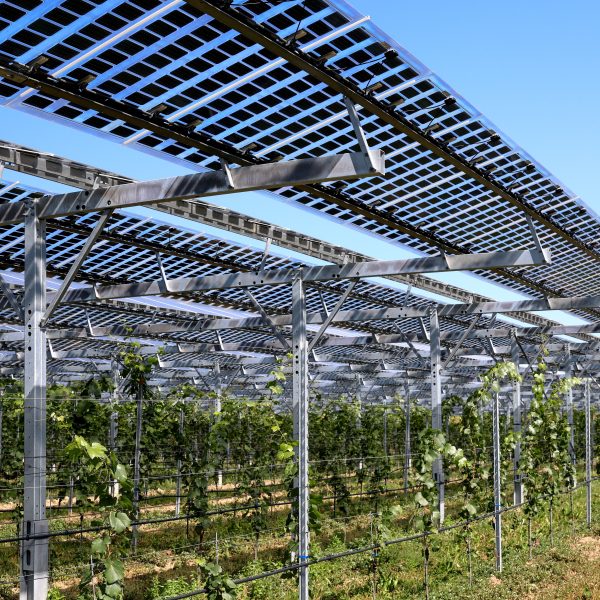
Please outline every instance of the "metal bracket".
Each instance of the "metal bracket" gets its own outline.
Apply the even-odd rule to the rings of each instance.
[[[220,161],[222,169],[227,181],[228,187],[231,189],[235,189],[235,186],[231,169],[229,165],[225,159],[221,158]]]
[[[19,320],[23,320],[23,310],[21,305],[17,299],[16,296],[8,284],[0,274],[0,290],[4,295],[8,301]]]
[[[159,268],[161,279],[162,286],[164,292],[169,292],[171,291],[169,287],[169,281],[167,277],[163,262],[159,252],[156,252],[156,257]]]
[[[354,104],[348,97],[344,97],[344,100],[353,129],[357,138],[360,149],[366,158],[371,172],[375,172],[377,170],[373,161],[366,136],[361,126],[359,117]]]
[[[291,349],[291,347],[288,341],[285,337],[279,330],[271,318],[268,314],[248,289],[244,289],[245,294],[250,300],[254,306],[259,312],[266,323],[280,342],[284,348]]]
[[[259,272],[263,272],[266,261],[269,255],[272,239],[270,236],[265,239],[265,247],[263,253],[263,254],[259,267]]]
[[[326,318],[317,333],[312,339],[309,344],[308,349],[309,353],[313,349],[329,326],[356,285],[358,281],[355,279],[350,281],[348,286],[332,310]]]
[[[535,248],[540,251],[543,251],[541,243],[532,218],[527,212],[525,215],[530,231],[534,244]]]

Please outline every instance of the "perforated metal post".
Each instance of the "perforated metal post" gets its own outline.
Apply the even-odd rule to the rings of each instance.
[[[217,414],[221,412],[222,406],[222,383],[220,367],[219,361],[214,364],[214,371],[216,382],[216,394],[214,404],[214,409]],[[220,487],[223,485],[223,474],[222,470],[218,470],[217,475],[217,486]],[[228,459],[229,457],[229,451],[228,453]]]
[[[25,330],[24,393],[24,484],[22,534],[26,536],[45,535],[48,531],[45,508],[46,492],[46,335],[39,325],[46,308],[46,224],[38,218],[37,204],[33,203],[25,219],[25,272],[23,305]],[[25,539],[21,544],[20,600],[37,600],[46,598],[48,589],[48,538]]]
[[[514,486],[513,501],[516,506],[523,502],[523,490],[522,475],[520,471],[520,464],[521,444],[520,440],[521,424],[521,383],[518,381],[513,382],[512,407],[513,431],[516,439],[513,457],[513,476]],[[511,356],[512,360],[518,373],[520,372],[519,364],[520,360],[519,348],[514,336],[511,339]]]
[[[298,561],[301,565],[309,559],[309,523],[308,440],[308,402],[309,398],[308,375],[308,348],[306,332],[306,310],[304,285],[302,279],[298,278],[292,282],[292,317],[293,385],[293,431],[294,439],[297,443],[296,452],[298,467],[298,475],[296,485],[298,492]],[[309,577],[308,566],[299,568],[299,600],[309,600]]]
[[[442,368],[441,355],[439,322],[437,310],[432,309],[430,313],[430,349],[431,371],[431,395],[432,429],[442,431],[442,403],[441,374]],[[438,488],[440,523],[443,524],[445,513],[445,487],[443,465],[441,457],[439,457],[434,461],[433,468],[433,477],[437,484]]]
[[[494,495],[495,533],[496,571],[502,572],[502,537],[501,488],[500,435],[499,426],[500,418],[499,403],[499,394],[495,393],[493,397],[493,471]]]
[[[590,380],[586,378],[585,385],[585,456],[586,478],[586,508],[587,526],[591,529],[592,519],[592,449],[591,426],[591,397]]]

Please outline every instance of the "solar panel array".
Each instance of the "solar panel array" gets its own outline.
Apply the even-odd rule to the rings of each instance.
[[[77,127],[200,170],[220,167],[215,153],[198,149],[193,136],[199,134],[216,148],[228,148],[252,162],[319,156],[356,149],[357,141],[340,94],[306,72],[182,0],[47,0],[4,2],[0,16],[0,59],[33,65],[33,72],[54,77],[62,84],[122,104],[124,118],[4,79],[0,81],[0,95],[5,105]],[[452,89],[371,22],[341,0],[235,1],[226,11],[277,37],[283,47],[297,47],[300,53],[398,115],[413,128],[509,192],[539,214],[537,231],[543,245],[552,251],[552,265],[485,273],[485,277],[530,295],[600,295],[598,260],[598,219],[578,198]],[[463,252],[501,251],[532,246],[532,237],[523,210],[371,111],[359,107],[361,122],[371,146],[386,151],[387,176],[302,189],[278,189],[277,195],[381,237],[435,255],[441,246]],[[160,251],[169,277],[218,273],[258,267],[263,253],[203,234],[193,234],[159,222],[120,214],[114,218],[84,268],[82,279],[95,282],[148,281],[161,277],[154,252]],[[51,222],[48,243],[49,274],[64,275],[93,224],[93,216]],[[404,305],[404,292],[361,281],[343,308],[347,309]],[[2,267],[19,269],[22,259],[22,228],[14,227],[1,230]],[[195,302],[249,311],[254,309],[240,289],[192,295]],[[256,297],[273,315],[290,311],[290,289],[257,290]],[[88,312],[99,325],[144,322],[148,314],[95,309]],[[338,299],[341,284],[327,284],[309,291],[308,311],[318,312]],[[418,334],[420,325],[413,321],[352,324],[352,331],[388,333],[401,326],[407,334]],[[226,331],[222,337],[232,344],[274,340],[267,327],[261,332]],[[56,322],[82,327],[88,322],[82,307],[64,306],[56,312]],[[163,137],[151,130],[154,123],[171,123],[188,129],[191,139]],[[362,349],[341,346],[327,351],[329,357],[360,361]],[[21,200],[33,192],[22,186],[7,187],[0,191],[0,201]],[[145,112],[149,129],[132,125],[124,116],[130,106]],[[172,339],[214,344],[214,333],[175,334]],[[298,266],[299,261],[270,255],[267,268]],[[443,328],[460,331],[469,324],[443,320]],[[403,368],[410,368],[416,357],[404,358]],[[595,310],[579,313],[597,321]],[[413,295],[410,304],[426,302]]]

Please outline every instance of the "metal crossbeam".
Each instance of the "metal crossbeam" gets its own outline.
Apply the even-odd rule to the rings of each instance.
[[[331,263],[340,263],[343,256],[347,257],[347,262],[360,262],[374,259],[370,256],[305,235],[225,208],[198,201],[179,200],[172,202],[152,205],[152,209],[193,221],[210,225],[217,228],[260,240],[271,240],[279,246]],[[133,183],[132,179],[67,159],[5,141],[0,141],[0,163],[7,168],[53,181],[62,182],[81,189],[93,189],[96,185],[105,186]],[[424,276],[414,274],[389,276],[393,280],[408,285],[405,304],[406,306],[413,286],[422,290],[446,296],[464,303],[485,302],[491,301],[483,296],[466,291],[452,285]],[[517,313],[510,315],[530,324],[540,326],[552,324],[546,319],[531,313]]]
[[[317,182],[357,179],[385,173],[383,152],[372,151],[368,160],[363,153],[350,153],[241,167],[228,170],[234,187],[230,187],[229,178],[224,171],[216,171],[196,173],[159,180],[119,185],[44,197],[39,203],[40,218],[45,219],[112,209],[118,209],[183,199],[191,199],[249,191],[272,189]],[[27,204],[23,201],[0,205],[0,226],[22,222],[27,209]]]
[[[268,271],[236,273],[198,277],[190,277],[168,280],[167,284],[171,294],[183,294],[218,289],[241,289],[248,287],[289,284],[300,274],[304,282],[313,282],[360,278],[366,278],[405,273],[426,273],[531,266],[549,263],[549,253],[535,250],[514,250],[516,251],[485,253],[468,255],[438,256],[404,260],[378,261],[309,267],[298,269],[272,269]],[[146,282],[88,287],[70,291],[65,297],[65,302],[84,302],[98,300],[160,295],[164,281]]]

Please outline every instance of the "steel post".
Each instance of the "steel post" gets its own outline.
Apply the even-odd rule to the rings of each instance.
[[[499,394],[495,393],[493,397],[493,469],[495,528],[496,571],[502,572],[502,535],[501,490],[501,477],[500,436],[499,425],[500,421],[499,400]]]
[[[587,525],[589,529],[592,523],[592,449],[591,426],[591,407],[590,409],[591,399],[590,380],[586,378],[585,385],[585,463],[586,475],[586,509]]]
[[[46,308],[46,224],[39,219],[36,202],[30,207],[25,219],[25,275],[23,304],[25,333],[24,388],[24,484],[22,533],[27,536],[45,535],[48,531],[45,508],[46,494],[46,335],[39,324]],[[45,599],[48,591],[48,538],[24,539],[21,546],[20,600],[34,600]]]
[[[139,520],[140,479],[141,440],[142,434],[143,393],[141,386],[137,392],[136,428],[135,438],[134,461],[134,477],[133,500],[133,511],[135,520]],[[132,548],[134,554],[137,549],[138,539],[138,526],[132,525]]]
[[[304,282],[298,277],[292,284],[292,340],[293,362],[292,366],[293,374],[293,431],[294,439],[297,443],[296,452],[298,471],[296,486],[298,497],[298,561],[301,565],[309,559],[309,488],[308,471],[309,467],[308,458],[308,402],[309,398],[308,375],[308,348],[306,328],[306,310]],[[299,569],[299,600],[309,600],[309,579],[308,566],[304,566]]]
[[[216,394],[214,404],[214,410],[216,414],[219,415],[221,411],[222,407],[222,383],[221,376],[220,365],[217,361],[214,365],[214,371],[216,382]],[[220,487],[223,485],[223,471],[218,469],[217,474],[217,486]],[[229,460],[229,451],[227,457]],[[215,417],[218,419],[219,417]]]
[[[431,395],[432,429],[442,431],[442,404],[441,373],[442,369],[439,320],[437,310],[432,309],[430,313],[430,349],[431,371]],[[442,458],[438,456],[433,465],[433,476],[438,488],[440,523],[443,524],[445,513],[445,485]]]
[[[405,438],[404,469],[404,490],[405,496],[408,492],[409,482],[409,474],[411,463],[411,454],[410,431],[410,419],[411,415],[410,406],[410,391],[407,383],[405,386]]]
[[[513,431],[516,439],[513,457],[513,482],[514,487],[513,500],[514,504],[519,506],[523,501],[523,489],[522,476],[520,470],[520,464],[521,444],[520,440],[521,428],[521,383],[518,381],[513,382],[512,405],[512,409]],[[511,357],[516,369],[520,374],[519,362],[520,364],[520,355],[518,345],[513,335],[511,342]]]
[[[572,388],[569,388],[566,395],[566,405],[567,419],[570,430],[569,451],[573,464],[576,464],[575,441],[574,421],[573,414],[573,392]],[[565,370],[565,376],[569,379],[572,375],[572,369],[570,345],[566,344],[566,350],[567,358]]]

